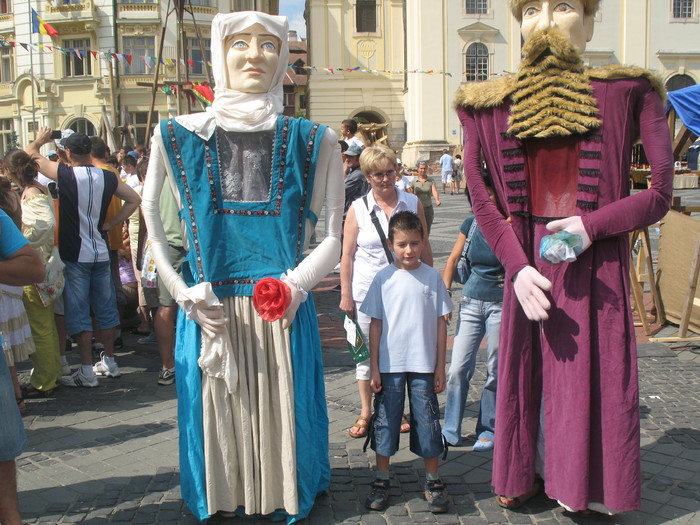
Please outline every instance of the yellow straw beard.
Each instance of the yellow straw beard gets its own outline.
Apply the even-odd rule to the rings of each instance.
[[[523,46],[523,57],[518,70],[517,77],[511,97],[513,101],[509,123],[509,134],[519,139],[584,134],[600,126],[599,113],[588,78],[584,73],[584,66],[579,54],[565,34],[555,27],[533,33]]]

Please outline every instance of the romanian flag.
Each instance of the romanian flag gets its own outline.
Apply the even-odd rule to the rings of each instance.
[[[57,31],[50,25],[44,22],[38,15],[36,11],[32,7],[32,32],[47,35],[53,37],[58,37],[59,35]]]

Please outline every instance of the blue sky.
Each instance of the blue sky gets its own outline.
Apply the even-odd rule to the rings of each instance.
[[[306,27],[303,15],[305,3],[305,0],[280,0],[279,7],[280,15],[288,16],[289,22],[289,26],[291,30],[296,30],[301,37],[306,37]]]

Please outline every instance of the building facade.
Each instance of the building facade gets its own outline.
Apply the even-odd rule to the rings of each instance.
[[[307,32],[310,64],[318,69],[309,76],[308,103],[309,119],[329,125],[339,133],[341,120],[352,117],[367,123],[389,123],[386,132],[389,144],[394,148],[406,142],[406,124],[404,106],[404,93],[406,89],[405,60],[405,6],[403,0],[388,0],[373,2],[358,0],[308,0],[306,4]],[[333,69],[332,73],[321,68]]]
[[[445,146],[456,149],[463,143],[461,128],[452,105],[454,96],[462,83],[488,79],[492,76],[516,70],[520,59],[521,38],[518,23],[512,16],[505,0],[306,0],[310,64],[316,67],[309,79],[308,105],[310,117],[338,130],[341,119],[355,117],[388,124],[390,146],[399,152],[405,165],[412,166],[419,160],[436,158]],[[584,54],[584,61],[591,66],[614,64],[636,65],[656,71],[671,90],[700,82],[700,0],[605,0],[597,14],[595,33]],[[356,67],[379,72],[335,71],[331,74],[322,68],[352,69]]]
[[[154,99],[153,123],[168,116],[201,109],[200,105],[177,95],[188,87],[187,82],[203,83],[208,80],[205,62],[210,60],[210,22],[216,13],[255,9],[277,15],[279,0],[190,0],[179,22],[172,3],[158,0],[125,1],[103,0],[54,0],[50,2],[17,2],[2,0],[0,4],[0,124],[0,154],[13,144],[25,145],[34,138],[34,130],[43,125],[56,129],[67,129],[105,136],[112,147],[126,143],[134,145],[146,143],[148,113]],[[32,32],[32,7],[39,17],[58,32],[57,38]],[[152,93],[158,55],[158,80],[161,85]],[[175,87],[161,89],[163,82],[175,82]],[[162,34],[162,53],[158,52]]]

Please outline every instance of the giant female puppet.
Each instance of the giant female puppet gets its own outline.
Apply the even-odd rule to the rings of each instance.
[[[159,275],[190,321],[181,312],[175,352],[179,408],[181,478],[183,496],[194,515],[201,519],[218,512],[285,517],[289,523],[308,515],[317,494],[328,488],[330,475],[327,436],[328,427],[318,329],[313,301],[305,295],[339,260],[343,198],[342,165],[335,132],[309,121],[281,116],[283,85],[288,56],[286,18],[255,12],[242,12],[215,16],[212,25],[212,64],[216,83],[214,103],[206,112],[163,120],[154,132],[151,157],[142,205]],[[181,276],[169,264],[167,240],[163,223],[174,218],[159,216],[159,201],[170,193],[177,199],[188,252]],[[261,279],[282,277],[282,294],[292,297],[282,319],[273,322],[263,321],[254,308],[253,289]],[[302,257],[324,202],[326,207],[326,237],[307,257]]]
[[[640,507],[640,458],[638,389],[635,339],[629,301],[628,232],[659,220],[669,209],[673,167],[669,131],[664,117],[662,85],[645,69],[617,66],[587,69],[579,56],[592,36],[598,0],[510,0],[524,37],[523,58],[517,74],[463,87],[455,100],[465,135],[465,170],[479,226],[507,272],[500,349],[493,482],[500,506],[515,508],[538,492],[543,476],[547,494],[569,510],[587,513],[631,510]],[[561,230],[580,236],[582,252],[574,262],[551,264],[538,255],[542,237]],[[629,170],[632,144],[640,136],[652,171],[650,189],[629,196]],[[493,179],[498,203],[492,204],[479,172],[484,160]]]

